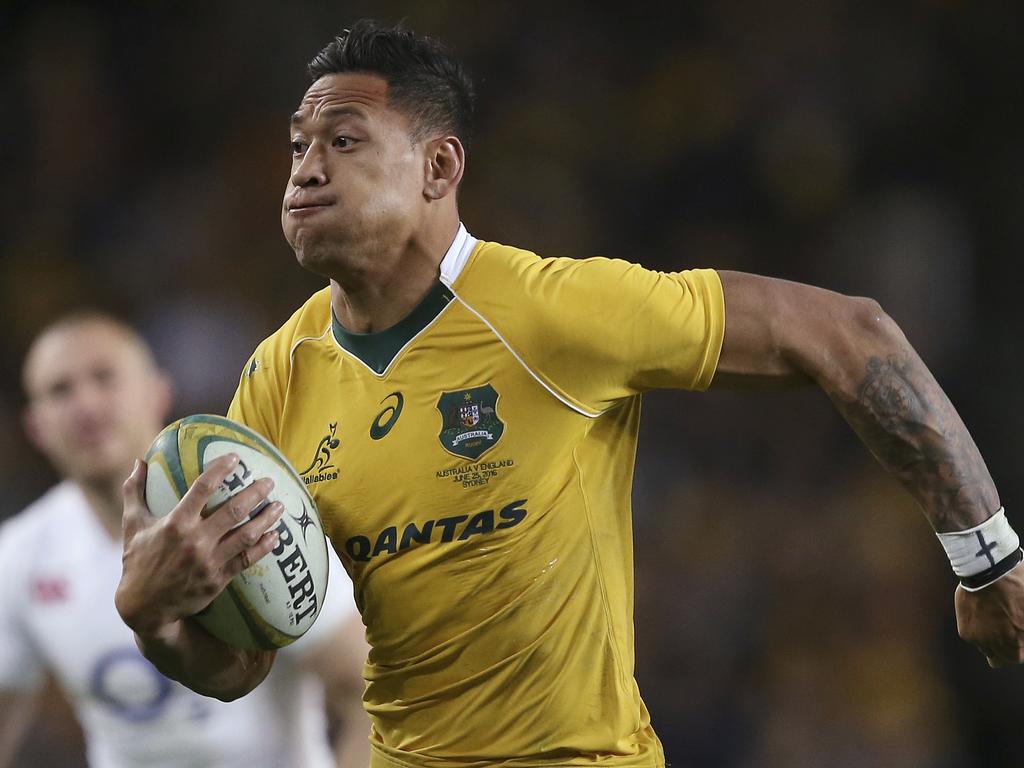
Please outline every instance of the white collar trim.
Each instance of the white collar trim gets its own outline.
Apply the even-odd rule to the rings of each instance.
[[[476,238],[469,234],[464,225],[460,222],[459,228],[455,237],[440,264],[440,281],[449,287],[457,280],[478,242]]]

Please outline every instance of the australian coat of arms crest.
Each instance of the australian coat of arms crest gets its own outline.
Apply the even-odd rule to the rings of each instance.
[[[490,384],[452,392],[443,392],[436,406],[442,417],[442,425],[439,438],[444,450],[461,457],[475,460],[497,443],[504,430],[504,424],[499,418],[496,410],[498,394]]]

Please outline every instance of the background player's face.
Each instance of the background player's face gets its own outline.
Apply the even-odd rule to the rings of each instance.
[[[285,236],[303,267],[329,278],[342,271],[358,273],[383,254],[396,253],[413,238],[428,204],[424,191],[426,165],[423,145],[412,141],[408,117],[388,106],[386,81],[376,75],[344,73],[325,76],[316,81],[305,94],[291,125],[292,166],[283,201],[282,224]]]
[[[133,459],[143,455],[165,419],[170,401],[170,386],[139,341],[117,325],[103,320],[90,320],[68,327],[57,328],[38,339],[26,360],[24,374],[29,403],[26,413],[26,427],[33,441],[63,475],[82,482],[120,481],[127,475]]]

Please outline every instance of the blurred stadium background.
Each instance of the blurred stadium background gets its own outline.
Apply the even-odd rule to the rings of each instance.
[[[513,2],[239,2],[92,4],[0,1],[0,320],[0,518],[14,514],[54,479],[21,435],[19,363],[32,334],[58,312],[84,305],[114,309],[138,323],[178,382],[177,414],[225,410],[245,357],[320,283],[299,269],[279,231],[278,208],[289,162],[287,118],[306,86],[304,63],[345,23],[363,15],[398,21],[443,38],[462,55],[479,82],[479,125],[462,194],[464,221],[474,234],[554,255],[615,255],[661,269],[700,266],[749,270],[875,297],[899,321],[956,402],[990,464],[1012,519],[1024,526],[1022,470],[1014,438],[1023,432],[1018,275],[1024,243],[1024,59],[1020,2],[799,0],[605,4]],[[949,566],[913,504],[872,462],[820,393],[810,390],[764,394],[649,395],[635,487],[637,668],[642,690],[673,765],[736,768],[987,768],[1019,766],[1024,749],[1024,669],[993,671],[955,636]],[[36,733],[25,765],[74,765],[51,728]]]

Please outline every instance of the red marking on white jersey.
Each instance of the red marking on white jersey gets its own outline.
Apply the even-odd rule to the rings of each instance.
[[[66,601],[68,597],[68,583],[66,579],[62,577],[41,577],[34,580],[31,585],[31,598],[34,602],[45,603],[53,603]]]

